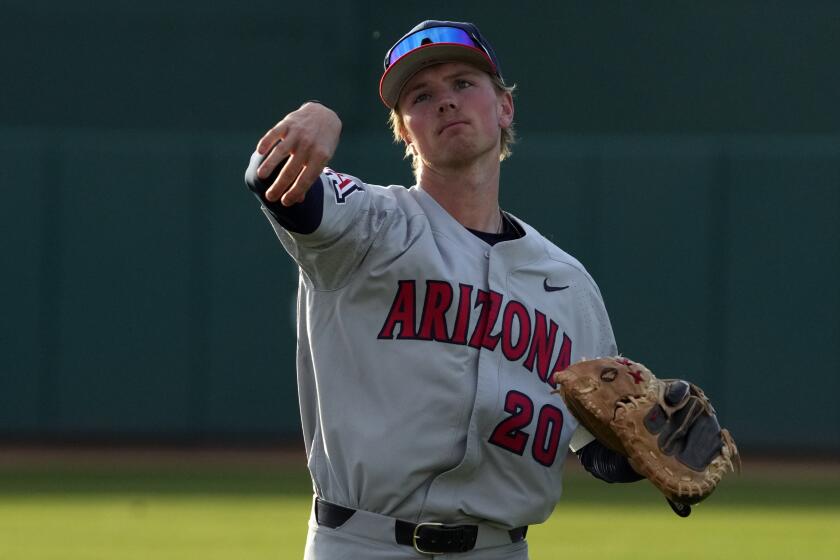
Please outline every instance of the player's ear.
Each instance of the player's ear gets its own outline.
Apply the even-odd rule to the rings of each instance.
[[[404,118],[400,113],[398,104],[391,111],[389,117],[389,123],[396,143],[402,142],[407,147],[412,141],[412,140],[405,125]]]
[[[407,145],[413,143],[413,139],[410,133],[405,125],[404,121],[401,120],[400,125],[400,135],[403,141]]]
[[[405,147],[406,153],[410,153],[414,156],[418,155],[417,154],[416,148],[413,140],[410,135],[406,131],[406,133],[403,137],[403,142]]]
[[[397,121],[397,131],[401,139],[407,146],[413,142],[413,140],[405,124],[404,117],[398,114]]]
[[[508,91],[504,91],[498,92],[498,112],[499,124],[501,128],[506,129],[510,127],[513,122],[514,116],[514,106],[512,94]]]

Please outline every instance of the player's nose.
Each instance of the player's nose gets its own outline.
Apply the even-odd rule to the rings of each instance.
[[[450,98],[445,99],[441,99],[439,102],[438,109],[439,113],[443,113],[451,110],[455,110],[457,107],[455,102]]]

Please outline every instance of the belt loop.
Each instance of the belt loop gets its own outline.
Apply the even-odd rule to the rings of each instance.
[[[528,525],[516,528],[509,531],[510,538],[512,543],[520,542],[526,539],[528,529]]]
[[[317,524],[333,529],[339,528],[351,518],[357,512],[354,510],[326,502],[316,497],[315,502],[315,516]]]

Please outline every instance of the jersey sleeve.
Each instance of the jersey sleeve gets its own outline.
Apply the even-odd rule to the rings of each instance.
[[[572,436],[569,445],[570,450],[576,453],[592,442],[597,439],[581,424],[579,424]]]
[[[587,277],[591,285],[591,289],[586,291],[584,295],[579,299],[578,303],[587,328],[587,335],[590,339],[589,350],[586,354],[586,358],[593,358],[615,356],[618,352],[613,330],[600,290],[595,282],[587,273]],[[570,441],[569,448],[576,453],[596,439],[583,425],[579,424]]]
[[[309,190],[303,202],[287,207],[265,200],[265,191],[275,179],[282,165],[278,165],[273,175],[263,180],[256,178],[256,169],[264,158],[255,152],[246,172],[246,185],[259,197],[264,212],[284,248],[300,267],[316,289],[330,290],[340,288],[357,268],[398,206],[386,188],[367,185],[357,178],[325,168]]]

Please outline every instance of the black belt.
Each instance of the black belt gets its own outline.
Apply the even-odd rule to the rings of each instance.
[[[395,541],[400,544],[414,547],[418,552],[430,554],[453,553],[467,552],[475,547],[478,531],[478,525],[449,525],[437,523],[422,523],[416,524],[396,519],[395,526]],[[315,504],[315,515],[317,524],[335,529],[339,527],[352,517],[356,510],[327,502],[316,497]],[[528,527],[524,526],[508,531],[512,543],[520,542],[525,539]]]

